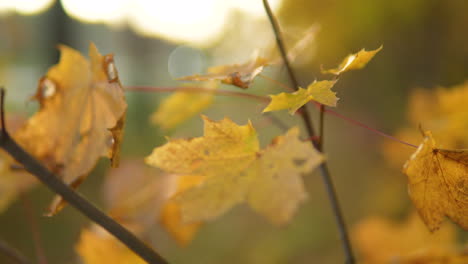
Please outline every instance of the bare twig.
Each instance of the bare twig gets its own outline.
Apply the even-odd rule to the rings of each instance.
[[[320,103],[319,111],[320,109],[319,120],[319,135],[318,150],[319,150],[323,152],[324,150],[323,151],[324,145],[323,147],[324,139],[324,131],[325,109],[325,105],[321,104]]]
[[[354,257],[346,226],[340,207],[332,180],[329,171],[326,161],[320,165],[320,170],[327,192],[339,230],[343,247],[346,257],[346,263],[351,264],[355,263]],[[285,46],[281,36],[280,28],[267,0],[263,0],[264,7],[272,26],[275,36],[277,44],[281,54],[290,79],[295,89],[299,87],[297,79],[291,66],[288,59]],[[316,136],[315,135],[309,115],[305,107],[303,107],[303,113],[302,117],[308,131],[310,139]],[[323,142],[321,138],[319,144],[314,141],[310,141],[317,149],[321,149]],[[323,110],[320,112],[324,112],[324,108]]]
[[[74,191],[27,152],[9,135],[5,126],[4,117],[4,102],[5,90],[1,87],[0,94],[0,115],[2,127],[1,126],[0,147],[10,154],[14,158],[30,173],[35,176],[52,191],[62,196],[64,200],[74,207],[90,219],[105,229],[143,259],[149,263],[154,264],[164,264],[168,262],[160,256],[153,250],[124,227],[108,216],[78,193]]]
[[[129,91],[148,92],[176,92],[199,93],[212,93],[217,95],[228,96],[241,97],[250,99],[254,99],[260,101],[268,102],[270,100],[268,97],[242,92],[223,90],[216,89],[216,90],[200,87],[163,87],[141,86],[125,86],[125,90]]]
[[[24,255],[15,248],[14,248],[4,241],[0,239],[0,252],[7,256],[8,257],[16,263],[21,264],[32,264]]]

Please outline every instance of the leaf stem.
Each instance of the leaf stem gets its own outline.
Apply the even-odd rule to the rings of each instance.
[[[415,145],[402,140],[390,135],[373,128],[370,127],[366,125],[365,124],[351,118],[345,116],[334,111],[330,109],[326,109],[323,111],[348,122],[354,125],[362,127],[381,136],[385,137],[392,140],[400,143],[414,148],[418,148],[419,147]]]
[[[331,203],[333,211],[339,230],[343,248],[346,256],[346,263],[351,264],[355,263],[355,261],[345,221],[343,216],[341,210],[332,179],[326,162],[325,162],[320,165],[320,170],[327,192],[328,197]],[[275,35],[276,41],[292,84],[294,89],[298,89],[298,83],[287,56],[286,49],[281,37],[279,26],[271,9],[267,0],[263,0],[263,4]],[[302,116],[310,137],[314,137],[315,135],[310,117],[306,108],[302,106],[303,112]],[[323,142],[321,138],[319,145],[313,141],[311,143],[317,148],[319,149]]]
[[[10,154],[14,158],[30,173],[35,176],[52,191],[62,196],[64,200],[74,207],[90,219],[105,229],[117,238],[131,250],[149,263],[154,264],[164,264],[168,262],[160,256],[153,250],[133,234],[103,212],[78,193],[73,190],[32,156],[23,149],[9,134],[5,126],[4,117],[4,104],[5,90],[0,87],[0,115],[2,127],[1,126],[0,147]]]
[[[200,87],[163,87],[141,86],[126,86],[124,89],[128,91],[149,92],[176,92],[199,93],[212,93],[217,95],[228,96],[241,97],[245,98],[254,99],[260,101],[268,102],[270,99],[264,96],[251,94],[243,92],[229,91],[227,90],[211,89]]]

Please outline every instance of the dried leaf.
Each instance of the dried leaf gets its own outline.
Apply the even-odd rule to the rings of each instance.
[[[182,77],[176,80],[193,81],[200,81],[219,80],[223,83],[233,85],[243,89],[247,89],[258,74],[262,72],[263,68],[269,64],[267,60],[261,57],[257,57],[255,56],[252,60],[240,65],[236,64],[230,65],[224,65],[212,67],[208,68],[208,74],[204,75],[195,75]]]
[[[363,263],[380,264],[389,263],[410,264],[430,263],[435,264],[459,264],[466,263],[468,256],[464,256],[457,251],[456,243],[456,233],[453,225],[444,225],[440,231],[432,235],[424,225],[416,213],[412,213],[404,223],[395,223],[379,217],[368,218],[361,222],[353,228],[352,237]]]
[[[75,188],[83,181],[101,156],[107,156],[112,159],[114,166],[117,162],[118,151],[121,140],[124,118],[127,106],[122,88],[119,82],[112,55],[101,56],[95,46],[91,43],[90,48],[91,64],[77,51],[63,45],[59,46],[61,57],[58,64],[49,69],[48,73],[40,81],[36,96],[40,104],[40,110],[28,120],[25,126],[14,135],[22,146],[67,183]],[[57,197],[51,206],[49,213],[54,214],[64,206],[62,199]]]
[[[37,184],[37,179],[27,172],[8,154],[2,150],[0,150],[0,213],[7,209],[10,204],[15,201],[19,194],[27,191]],[[25,119],[21,116],[10,115],[6,117],[6,123],[9,131],[13,133],[18,130],[18,128],[24,125]]]
[[[92,227],[94,228],[82,230],[79,241],[75,248],[84,264],[100,264],[104,263],[121,264],[145,264],[146,262],[102,228],[95,226]]]
[[[400,130],[396,133],[396,137],[411,143],[420,141],[420,134],[418,130],[414,128],[421,124],[428,130],[432,132],[434,137],[438,139],[438,144],[446,149],[450,149],[465,148],[468,144],[468,112],[468,82],[448,88],[439,87],[431,90],[419,88],[412,92],[408,101],[408,115],[409,125]],[[405,149],[398,143],[387,141],[384,146],[384,153],[389,161],[396,166],[400,167],[411,153]]]
[[[321,72],[324,74],[331,74],[338,75],[344,72],[352,70],[356,70],[364,68],[369,61],[384,47],[380,46],[379,48],[375,50],[367,51],[364,49],[356,53],[348,55],[337,68],[333,69],[326,70],[322,69]]]
[[[299,141],[299,128],[292,128],[286,135],[278,137],[264,150],[260,150],[257,135],[251,123],[240,127],[227,118],[217,122],[204,117],[205,125],[204,137],[194,138],[189,140],[175,139],[160,147],[154,149],[152,154],[146,158],[146,163],[172,173],[187,175],[199,175],[206,178],[200,183],[180,193],[176,198],[181,208],[183,223],[213,220],[234,206],[242,202],[246,202],[255,210],[266,217],[275,224],[284,224],[288,222],[300,203],[307,197],[300,175],[311,171],[323,161],[322,155],[312,147],[310,143]]]
[[[292,34],[284,34],[283,40],[288,48],[287,56],[290,63],[294,63],[296,65],[304,64],[308,61],[315,55],[316,46],[316,39],[317,35],[320,30],[320,24],[312,24],[311,26],[299,33],[299,38],[293,34],[295,36],[289,37],[287,36]],[[283,64],[283,59],[279,52],[276,42],[273,42],[268,49],[267,54],[271,54],[266,58],[271,58],[271,64]],[[294,30],[287,30],[282,33],[290,32]]]
[[[468,231],[468,150],[450,150],[438,149],[430,132],[425,132],[425,137],[422,143],[417,150],[405,164],[403,171],[408,177],[409,185],[408,183],[409,193],[411,198],[424,222],[431,231],[438,229],[444,217],[448,217],[464,229]]]
[[[156,111],[151,117],[151,122],[166,130],[172,129],[204,110],[212,104],[214,95],[211,93],[205,93],[201,94],[186,92],[176,92],[176,93],[163,100]],[[206,84],[206,88],[214,90],[218,88],[217,82],[212,81]]]
[[[282,93],[275,95],[270,95],[271,99],[270,103],[262,112],[267,112],[288,109],[290,114],[292,115],[301,107],[310,101],[313,100],[325,105],[332,106],[336,106],[338,99],[335,94],[331,89],[338,80],[327,81],[329,80],[325,80],[323,81],[315,81],[306,88],[308,89],[304,89],[300,87],[298,91],[291,93]]]

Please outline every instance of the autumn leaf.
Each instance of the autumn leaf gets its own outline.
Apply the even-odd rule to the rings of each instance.
[[[89,52],[91,61],[89,62],[77,51],[66,46],[59,46],[61,57],[59,63],[51,68],[41,80],[35,98],[40,102],[40,108],[14,136],[25,149],[71,186],[75,188],[83,181],[101,156],[109,157],[115,166],[118,161],[118,152],[122,135],[123,123],[127,106],[114,63],[112,55],[101,56],[95,46],[91,43]],[[50,207],[49,214],[54,214],[65,205],[58,196]]]
[[[346,72],[352,70],[356,70],[364,68],[369,61],[384,47],[382,46],[381,45],[378,49],[367,51],[363,49],[356,53],[348,55],[337,68],[333,69],[326,70],[322,69],[321,72],[324,74],[331,74],[338,75],[344,72]]]
[[[413,202],[424,222],[431,231],[438,229],[444,217],[448,217],[464,229],[468,231],[468,150],[452,150],[438,149],[432,136],[431,132],[425,132],[424,140],[417,150],[405,164],[403,170],[404,174],[406,174],[409,182],[408,187],[410,196]]]
[[[14,166],[17,166],[13,158],[7,154],[2,150],[0,153],[0,213],[7,209],[10,204],[16,199],[18,195],[27,191],[31,189],[37,182],[35,178],[24,170],[19,168],[15,170]]]
[[[31,189],[37,182],[36,178],[31,175],[22,168],[12,157],[2,150],[0,152],[0,213],[7,209],[10,204],[21,194]],[[19,115],[7,115],[5,121],[10,132],[15,133],[24,123],[26,119]]]
[[[168,199],[168,200],[161,210],[160,220],[162,224],[165,228],[176,240],[180,245],[184,246],[188,244],[193,238],[203,223],[201,221],[197,222],[188,223],[184,223],[182,217],[180,204],[178,203],[176,199]],[[203,181],[205,177],[201,176],[191,175],[186,176],[180,176],[176,178],[177,184],[177,188],[170,197],[172,198],[176,197],[179,194],[197,185]]]
[[[97,226],[92,226],[91,228],[82,230],[80,235],[80,239],[75,248],[76,251],[79,255],[84,264],[100,264],[104,263],[121,264],[145,264],[146,262],[102,228]]]
[[[288,109],[288,112],[292,115],[300,108],[307,103],[312,100],[316,101],[322,104],[329,106],[336,106],[338,99],[335,94],[331,89],[338,80],[327,81],[329,80],[325,80],[323,81],[315,81],[307,87],[307,89],[300,88],[296,92],[290,93],[282,93],[275,95],[270,95],[271,99],[270,103],[262,112],[267,112]]]
[[[243,89],[247,89],[258,74],[262,72],[263,68],[269,64],[267,60],[261,57],[254,56],[251,60],[243,64],[224,65],[212,67],[208,68],[208,74],[204,75],[196,75],[181,77],[176,80],[191,81],[200,81],[219,80],[223,83],[233,85]]]
[[[141,160],[127,159],[122,162],[120,167],[115,169],[111,169],[106,176],[103,190],[105,206],[108,214],[121,223],[131,227],[136,235],[142,235],[153,227],[157,221],[173,236],[180,245],[186,245],[191,241],[199,227],[201,227],[201,223],[189,224],[182,223],[178,204],[172,198],[181,191],[186,189],[200,181],[201,177],[191,176],[167,175],[156,169],[148,166]]]
[[[315,53],[317,35],[320,30],[320,24],[313,24],[301,32],[298,37],[294,36],[297,34],[284,34],[284,40],[286,47],[290,47],[287,52],[287,55],[289,62],[299,65],[303,64],[311,59]],[[279,52],[276,42],[273,42],[267,50],[267,54],[272,54],[266,57],[271,59],[271,65],[279,64],[283,64],[283,59]],[[294,30],[287,29],[282,33],[288,33]]]
[[[456,233],[453,225],[444,225],[439,232],[433,234],[429,232],[417,214],[413,213],[403,223],[396,223],[380,217],[374,217],[368,218],[360,222],[353,228],[352,237],[354,243],[363,263],[378,264],[390,263],[409,264],[429,263],[438,264],[446,263],[459,264],[466,263],[468,259],[467,255],[463,256],[463,254],[457,250],[456,239]]]
[[[266,217],[275,224],[284,224],[288,222],[299,205],[307,196],[300,175],[310,172],[323,161],[323,156],[313,148],[309,142],[302,142],[299,138],[299,128],[291,128],[284,136],[277,137],[266,149],[260,150],[257,135],[251,123],[243,126],[238,125],[226,118],[217,122],[204,117],[205,124],[204,136],[187,140],[181,139],[172,140],[160,147],[154,149],[152,154],[146,158],[146,163],[171,173],[186,175],[197,175],[205,177],[202,182],[180,193],[175,199],[180,206],[184,223],[213,220],[237,204],[246,202],[255,210]]]
[[[408,101],[408,125],[397,131],[396,137],[407,142],[419,142],[421,133],[415,128],[420,124],[423,124],[425,129],[430,130],[434,137],[438,139],[438,144],[447,149],[465,148],[468,144],[468,112],[468,82],[467,82],[447,88],[439,87],[435,89],[427,89],[419,88],[412,91]],[[402,149],[400,144],[388,141],[384,145],[384,153],[388,161],[393,165],[400,167],[412,152]]]
[[[151,122],[166,130],[172,129],[199,113],[211,105],[213,101],[214,95],[208,92],[203,94],[186,92],[180,91],[182,92],[177,92],[171,95],[162,101],[155,113],[152,114],[151,118]],[[212,89],[213,91],[218,88],[217,82],[211,81],[205,84],[207,89]]]

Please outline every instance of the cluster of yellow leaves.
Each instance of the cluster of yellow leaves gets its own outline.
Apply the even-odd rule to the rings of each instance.
[[[376,264],[450,264],[459,264],[468,263],[468,254],[465,254],[458,249],[456,245],[456,233],[453,225],[444,225],[439,232],[433,234],[428,231],[416,213],[412,213],[404,223],[395,223],[379,217],[369,218],[356,225],[353,229],[352,236],[354,244],[361,258],[363,263]]]
[[[292,93],[282,93],[275,95],[270,95],[271,101],[267,107],[262,111],[265,112],[288,109],[290,114],[294,114],[296,111],[307,103],[312,100],[324,105],[335,107],[339,98],[336,97],[336,93],[330,90],[338,80],[324,80],[322,81],[315,81],[305,89],[298,87],[298,90]],[[351,70],[360,69],[364,67],[374,56],[378,52],[383,48],[381,47],[372,51],[365,51],[364,49],[355,54],[348,55],[337,69],[322,71],[324,73],[331,73],[336,75]]]
[[[173,198],[180,208],[182,223],[189,223],[213,220],[234,206],[242,202],[246,202],[255,210],[269,219],[276,224],[283,224],[288,222],[300,203],[307,197],[300,175],[311,171],[323,161],[322,155],[313,148],[309,142],[303,142],[298,138],[300,130],[293,128],[283,136],[278,137],[265,150],[260,150],[257,134],[251,124],[240,126],[228,119],[216,122],[204,117],[205,124],[203,137],[188,139],[190,140],[178,139],[172,140],[160,147],[154,149],[152,154],[145,159],[147,163],[170,173],[204,178],[199,183],[192,185],[186,189],[181,189]]]
[[[145,264],[146,262],[105,230],[97,226],[92,226],[90,229],[84,229],[81,233],[79,242],[75,247],[75,249],[81,258],[84,264],[100,264],[104,263],[123,264]]]
[[[124,93],[119,81],[112,55],[102,56],[92,43],[89,50],[90,62],[77,51],[63,45],[59,46],[61,57],[58,64],[50,68],[46,75],[40,80],[38,89],[35,97],[40,103],[40,108],[14,136],[23,147],[52,171],[63,179],[66,183],[75,188],[82,182],[101,156],[110,157],[113,166],[118,165],[118,155],[127,105],[124,97]],[[49,214],[54,214],[62,208],[64,204],[61,198],[57,197],[52,204],[49,210]]]
[[[159,105],[157,110],[151,115],[151,122],[166,130],[172,129],[199,113],[210,106],[214,99],[214,95],[211,93],[193,93],[181,91],[182,92],[177,92],[164,99],[162,103]],[[213,81],[210,81],[201,86],[214,91],[219,86],[217,82]]]
[[[431,231],[438,229],[444,217],[447,216],[466,230],[468,230],[468,150],[450,150],[438,149],[430,132],[425,132],[425,136],[423,142],[417,150],[405,164],[403,171],[408,177],[408,183],[409,194],[419,213],[425,223]]]

